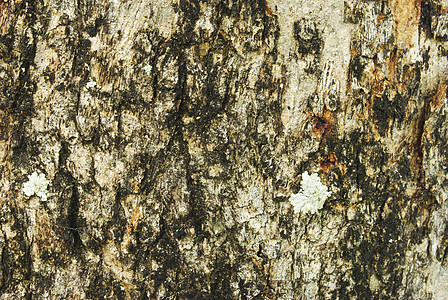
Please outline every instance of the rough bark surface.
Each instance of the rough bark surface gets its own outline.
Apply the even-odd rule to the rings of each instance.
[[[448,99],[448,2],[441,0],[342,1],[288,0],[141,0],[137,1],[101,0],[5,0],[0,3],[0,287],[2,299],[349,299],[442,299],[448,297]],[[299,190],[302,172],[317,173],[333,194],[316,214],[294,214],[288,197]],[[25,196],[21,188],[35,170],[50,180],[48,200]]]

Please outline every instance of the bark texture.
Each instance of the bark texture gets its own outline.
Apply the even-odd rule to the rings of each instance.
[[[442,299],[448,297],[448,99],[448,3],[443,0],[318,0],[130,0],[5,0],[0,3],[0,289],[2,299],[406,299]],[[317,173],[333,194],[316,214],[295,214],[288,198],[299,190],[302,172]],[[22,193],[23,185],[34,171],[45,175],[50,182],[47,201]]]

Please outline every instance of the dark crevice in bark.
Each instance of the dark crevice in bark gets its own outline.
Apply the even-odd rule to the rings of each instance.
[[[8,285],[11,276],[10,271],[8,267],[8,241],[5,233],[4,238],[5,241],[2,249],[1,262],[1,271],[2,275],[1,279],[2,279],[0,290],[0,292],[6,289]]]
[[[423,167],[424,153],[423,137],[426,119],[427,119],[427,115],[429,110],[430,98],[426,97],[424,100],[423,106],[420,111],[417,119],[414,136],[413,151],[414,164],[415,168],[416,176],[417,186],[420,190],[425,189],[425,172]]]
[[[66,161],[69,154],[69,151],[67,142],[61,142],[61,149],[59,155],[59,171],[55,178],[55,182],[58,182],[60,189],[70,189],[69,198],[64,201],[68,201],[66,213],[64,217],[64,211],[62,217],[60,218],[65,219],[62,223],[67,225],[65,226],[57,226],[68,231],[73,239],[73,245],[75,249],[82,245],[79,233],[78,223],[79,205],[79,196],[77,188],[77,182],[70,172],[66,170]]]
[[[74,240],[74,246],[75,248],[81,246],[82,244],[79,233],[78,223],[79,205],[79,197],[76,185],[72,185],[72,195],[70,200],[68,216],[67,217],[69,228],[70,226],[69,230],[73,236]]]
[[[188,199],[190,210],[188,216],[190,219],[195,230],[195,234],[201,242],[204,237],[203,224],[207,216],[199,199],[203,199],[202,190],[192,178],[191,159],[188,148],[188,143],[185,139],[184,134],[185,129],[182,120],[182,116],[188,113],[187,105],[181,105],[184,104],[188,104],[190,101],[187,90],[187,72],[188,72],[185,60],[182,54],[179,58],[178,81],[176,89],[176,103],[180,103],[178,106],[177,121],[175,133],[174,137],[178,139],[180,153],[184,156],[184,160],[186,167],[186,172],[187,188],[189,192],[189,201]]]
[[[420,2],[422,3],[420,8],[421,12],[420,18],[419,31],[423,30],[428,38],[432,38],[433,36],[431,25],[432,19],[432,10],[431,6],[432,4],[430,0],[424,0]]]
[[[32,282],[34,276],[33,271],[33,257],[31,251],[32,253],[32,245],[33,241],[28,245],[26,245],[25,254],[25,260],[26,268],[27,268],[24,275],[24,279],[28,282],[27,286],[27,290],[25,295],[25,299],[32,299],[31,286],[31,280]]]
[[[121,201],[125,195],[122,188],[118,187],[116,193],[113,206],[113,211],[111,219],[108,223],[107,227],[113,234],[113,238],[115,242],[122,243],[123,239],[126,229],[126,225],[127,223],[123,207]]]

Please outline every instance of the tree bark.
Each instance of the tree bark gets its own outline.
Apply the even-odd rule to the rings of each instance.
[[[1,299],[184,299],[442,299],[448,297],[448,99],[448,3],[442,0],[320,0],[142,0],[136,1],[94,0],[5,0],[0,3],[0,283]],[[303,172],[317,175],[332,193],[317,213],[294,212],[289,196],[300,191]],[[49,180],[47,201],[37,193],[29,197],[24,186],[34,171]]]

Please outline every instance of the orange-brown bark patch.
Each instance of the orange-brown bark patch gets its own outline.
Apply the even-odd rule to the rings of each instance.
[[[0,36],[3,36],[8,33],[10,27],[14,16],[11,9],[11,5],[10,3],[1,1],[0,4]]]
[[[421,4],[422,0],[390,0],[389,2],[394,21],[394,33],[396,40],[398,44],[406,47],[410,47],[414,46],[413,41],[416,34],[418,34],[418,28],[420,17]]]
[[[447,84],[442,84],[440,85],[439,85],[438,89],[431,102],[430,101],[430,105],[431,111],[432,113],[436,111],[442,106],[443,106],[447,90]]]
[[[337,164],[338,161],[336,156],[335,153],[331,152],[328,156],[323,157],[320,162],[320,166],[321,168],[324,172],[328,172],[329,169]]]
[[[326,110],[325,109],[322,115],[323,116],[316,115],[312,115],[313,120],[314,118],[315,123],[314,127],[313,132],[317,134],[325,135],[331,130],[332,122],[332,116],[330,111]]]
[[[272,11],[269,7],[267,3],[266,2],[265,12],[267,16],[271,17],[275,16],[274,15]]]

